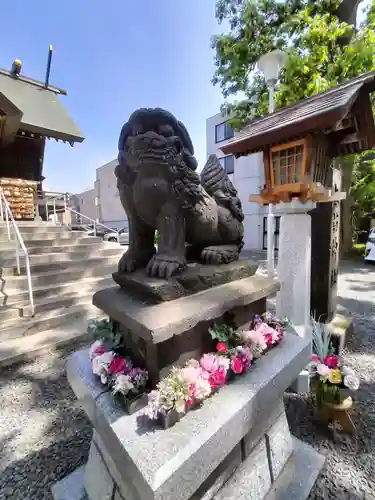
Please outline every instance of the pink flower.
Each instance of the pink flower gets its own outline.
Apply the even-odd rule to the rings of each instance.
[[[227,350],[227,344],[224,342],[218,342],[216,346],[217,351],[219,351],[221,353],[225,353]]]
[[[339,362],[337,356],[333,355],[328,355],[324,360],[324,364],[330,368],[333,369],[337,368],[339,366]]]
[[[92,361],[94,358],[103,354],[106,352],[106,348],[104,344],[100,341],[97,341],[92,344],[92,345],[89,352],[90,361]]]
[[[273,344],[273,340],[272,335],[271,333],[266,333],[265,335],[264,333],[264,338],[267,345],[269,347]]]
[[[211,354],[205,354],[201,357],[200,362],[201,367],[205,370],[210,373],[214,372],[217,370],[218,366],[217,356],[214,354],[209,353]]]
[[[214,372],[210,375],[209,380],[209,382],[212,388],[217,388],[225,384],[226,380],[226,372],[224,369],[220,368]]]
[[[312,358],[312,363],[315,364],[319,364],[321,361],[319,356],[315,355],[313,355]]]
[[[260,347],[260,348],[264,350],[267,347],[261,330],[259,329],[255,329],[257,330],[252,330],[244,331],[240,332],[240,336],[242,341],[246,344],[253,344]]]
[[[108,368],[108,373],[112,375],[124,373],[125,372],[127,367],[125,359],[122,357],[114,357],[111,361]]]
[[[240,374],[243,372],[244,366],[242,360],[237,357],[236,357],[232,359],[231,366],[232,369],[235,374]]]
[[[201,370],[202,369],[191,366],[187,366],[187,367],[181,369],[181,373],[183,378],[190,384],[196,384],[197,381],[201,374]]]

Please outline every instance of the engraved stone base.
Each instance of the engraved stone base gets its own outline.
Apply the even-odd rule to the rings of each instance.
[[[300,455],[300,446],[290,435],[283,404],[283,393],[310,358],[309,341],[287,332],[284,344],[263,356],[253,369],[212,396],[199,408],[189,413],[171,429],[163,430],[148,420],[142,412],[126,416],[109,392],[102,392],[102,387],[92,374],[89,363],[87,350],[76,353],[68,360],[68,380],[91,420],[95,430],[84,478],[88,500],[102,500],[108,498],[119,500],[227,500],[231,498],[261,500],[282,499],[305,500],[324,461],[316,452],[310,453],[308,464]],[[304,463],[305,471],[299,470],[299,461]]]
[[[143,301],[132,293],[118,287],[113,287],[96,292],[92,303],[123,327],[126,346],[132,351],[132,355],[139,364],[145,365],[148,370],[152,384],[155,385],[166,373],[172,365],[181,365],[192,357],[199,357],[202,353],[214,350],[214,345],[207,331],[215,321],[229,321],[239,327],[249,322],[255,313],[262,314],[265,310],[267,297],[276,293],[280,287],[278,281],[258,276],[253,276],[215,287],[186,297],[167,302],[152,304]]]
[[[141,270],[131,273],[121,274],[117,272],[113,273],[113,278],[115,282],[127,291],[131,290],[143,294],[145,298],[149,298],[158,302],[163,301],[169,301],[193,294],[216,286],[253,276],[257,270],[258,264],[249,260],[242,260],[223,265],[204,265],[196,263],[190,263],[184,272],[168,280],[147,277],[145,270]]]

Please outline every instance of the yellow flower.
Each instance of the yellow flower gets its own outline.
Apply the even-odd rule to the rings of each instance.
[[[336,368],[331,370],[328,377],[329,382],[333,384],[340,384],[342,380],[340,369]]]

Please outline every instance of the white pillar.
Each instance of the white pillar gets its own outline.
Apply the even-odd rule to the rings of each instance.
[[[282,318],[287,317],[300,337],[311,337],[310,306],[311,266],[311,216],[307,213],[316,207],[315,203],[310,202],[303,204],[297,201],[286,204],[281,203],[277,207],[277,211],[281,214],[277,274],[281,284],[281,289],[276,298],[276,315]],[[304,370],[294,385],[296,392],[309,392],[308,372]]]

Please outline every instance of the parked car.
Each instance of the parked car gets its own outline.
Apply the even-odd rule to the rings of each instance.
[[[375,263],[375,228],[374,228],[370,230],[367,241],[366,245],[365,260],[366,262],[370,262]]]
[[[94,224],[78,224],[76,225],[72,225],[71,228],[72,231],[77,231],[86,232],[87,236],[91,236],[104,237],[105,234],[110,233],[111,233],[111,230],[101,226],[98,224],[96,227],[96,233],[94,229]]]
[[[103,240],[106,241],[114,242],[118,242],[122,245],[128,245],[129,243],[129,235],[128,228],[124,227],[116,233],[110,233],[110,232],[104,235]]]

